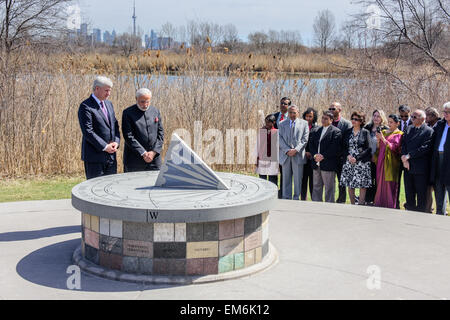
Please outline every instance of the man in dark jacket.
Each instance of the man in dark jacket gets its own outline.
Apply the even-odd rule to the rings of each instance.
[[[332,125],[340,129],[342,134],[352,127],[352,125],[350,121],[343,118],[341,114],[342,112],[342,105],[338,102],[334,102],[329,106],[329,111],[333,112],[334,117]],[[342,155],[338,160],[336,171],[337,176],[339,183],[339,193],[338,198],[336,202],[339,203],[346,203],[346,189],[344,186],[340,186],[340,181],[342,172],[342,168],[346,160]]]
[[[125,142],[124,154],[123,159],[125,172],[146,171],[159,170],[161,165],[161,159],[160,154],[162,151],[164,140],[164,132],[162,124],[160,112],[157,108],[150,106],[152,95],[150,90],[146,89],[139,89],[136,94],[136,104],[124,110],[122,118],[122,131],[124,136]]]
[[[108,78],[99,75],[94,81],[93,88],[93,92],[90,97],[81,103],[78,112],[79,123],[82,133],[82,144],[81,157],[84,162],[86,178],[90,179],[98,177],[117,173],[117,163],[116,154],[118,150],[120,141],[120,135],[118,122],[115,116],[113,105],[108,99],[111,93],[113,85],[112,81]]]
[[[313,186],[312,200],[323,202],[323,190],[325,186],[325,202],[335,203],[335,182],[337,166],[342,152],[342,138],[341,131],[336,127],[331,124],[334,118],[332,111],[325,111],[321,120],[322,126],[314,128],[311,132],[308,147],[313,159],[311,163],[313,171]]]
[[[450,102],[447,102],[444,106],[444,119],[438,122],[437,126],[435,128],[435,139],[433,148],[433,152],[431,170],[431,180],[435,185],[435,193],[437,209],[437,214],[444,215],[446,214],[446,207],[447,201],[445,195],[446,191],[449,199],[450,199]]]
[[[404,177],[406,196],[406,204],[405,206],[407,210],[426,212],[426,197],[429,178],[430,153],[433,141],[433,130],[424,123],[427,114],[422,110],[416,110],[411,117],[413,125],[407,128],[402,140],[402,160],[405,171]]]

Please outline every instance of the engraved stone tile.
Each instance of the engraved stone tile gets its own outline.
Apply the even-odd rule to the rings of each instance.
[[[153,271],[155,274],[166,275],[185,275],[186,273],[186,260],[184,259],[154,259],[153,262]]]
[[[123,272],[130,273],[138,273],[139,269],[139,261],[137,257],[123,257],[122,270]]]
[[[254,264],[255,264],[255,250],[251,250],[246,252],[245,253],[245,267],[248,267]]]
[[[85,228],[85,243],[96,249],[99,249],[99,234],[95,232]]]
[[[96,216],[91,215],[91,220],[90,218],[91,222],[90,220],[91,227],[90,229],[95,232],[98,233],[99,233],[99,218],[100,217]]]
[[[203,223],[188,223],[186,227],[187,239],[188,242],[199,241],[203,241]]]
[[[153,274],[153,259],[140,257],[138,261],[139,265],[139,269],[138,267],[139,273],[141,273],[147,275],[149,275]]]
[[[153,272],[154,274],[163,275],[167,275],[168,273],[168,268],[170,261],[167,259],[154,259],[153,262]]]
[[[236,270],[244,268],[244,253],[242,252],[243,253],[238,253],[234,255],[234,270]]]
[[[186,275],[201,275],[205,274],[204,271],[204,259],[187,259],[186,262]]]
[[[123,224],[123,238],[126,239],[131,240],[148,241],[152,241],[153,239],[153,224],[149,223],[141,223],[124,221]]]
[[[239,219],[235,220],[235,237],[242,236],[244,235],[244,229],[245,219],[243,218],[241,219]]]
[[[124,244],[123,253],[126,256],[136,257],[140,257],[153,258],[153,243],[149,242],[133,240],[124,240]]]
[[[154,248],[154,258],[157,259],[185,259],[186,257],[186,243],[170,242],[156,242],[153,244]]]
[[[203,240],[206,241],[215,241],[219,240],[219,223],[217,222],[210,222],[208,223],[204,223],[204,235]]]
[[[245,235],[247,235],[252,233],[257,230],[256,223],[256,216],[250,216],[252,217],[247,217],[245,218],[244,229]]]
[[[100,265],[106,268],[117,270],[121,270],[122,269],[122,265],[123,257],[119,255],[114,254],[110,254],[100,251],[99,254]]]
[[[99,250],[86,244],[85,245],[85,258],[95,264],[99,264]]]
[[[267,241],[263,244],[262,249],[262,257],[264,258],[267,254],[269,250],[269,241]]]
[[[255,249],[255,263],[260,263],[262,260],[262,247],[259,247]]]
[[[262,243],[264,243],[269,240],[269,224],[265,224],[262,228]]]
[[[84,213],[82,214],[83,216],[83,226],[88,229],[91,229],[90,219],[91,219],[89,214]]]
[[[226,220],[228,221],[223,221],[219,222],[219,240],[223,240],[233,238],[234,236],[234,220]]]
[[[255,232],[245,237],[244,244],[244,250],[247,251],[254,249],[257,247],[260,247],[262,244],[262,230],[260,230]]]
[[[175,238],[174,231],[175,233],[175,227],[173,223],[155,223],[154,226],[154,242],[173,242]]]
[[[120,220],[110,220],[110,236],[118,238],[123,238],[123,222]]]
[[[230,255],[228,256],[227,256],[219,258],[219,273],[223,273],[231,271],[235,270],[234,269],[234,255]]]
[[[100,235],[100,250],[107,253],[111,253],[121,255],[123,254],[123,246],[122,239],[107,236],[103,235]]]
[[[99,233],[103,235],[109,236],[110,234],[110,220],[108,219],[100,218],[100,224]]]
[[[204,273],[205,275],[218,274],[218,266],[219,258],[204,258],[203,261]]]
[[[184,223],[176,223],[175,226],[175,242],[186,242],[186,224]]]
[[[237,237],[239,238],[234,238],[220,241],[219,244],[219,256],[224,256],[237,253],[243,252],[244,248],[244,238],[242,237]]]
[[[205,258],[209,258],[218,257],[218,246],[219,242],[217,241],[211,241],[207,242],[189,242],[187,243],[187,247],[186,258],[188,259]]]

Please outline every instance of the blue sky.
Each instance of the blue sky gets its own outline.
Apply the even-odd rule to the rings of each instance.
[[[247,41],[247,35],[251,32],[270,29],[279,30],[297,30],[301,32],[304,43],[308,45],[311,40],[313,30],[312,26],[314,18],[319,10],[328,9],[334,13],[338,25],[348,19],[348,15],[358,11],[358,6],[350,0],[221,0],[164,0],[160,1],[136,0],[137,14],[137,25],[147,33],[152,29],[157,30],[165,23],[169,21],[175,26],[184,25],[190,20],[214,22],[220,24],[232,23],[238,28],[241,39]],[[114,29],[119,33],[131,30],[132,24],[132,12],[133,0],[78,0],[81,10],[83,20],[89,22],[91,27],[110,31]]]

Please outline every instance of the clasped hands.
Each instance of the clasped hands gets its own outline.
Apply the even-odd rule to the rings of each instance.
[[[294,157],[298,152],[298,151],[294,149],[292,149],[290,150],[286,153],[289,157]]]
[[[108,154],[113,154],[117,152],[119,147],[119,144],[116,142],[112,142],[106,146],[105,152],[110,153]]]
[[[148,151],[150,152],[145,152],[142,156],[145,162],[147,163],[151,163],[154,159],[155,155],[156,157],[156,152],[152,151]]]
[[[324,156],[320,154],[316,154],[315,156],[314,154],[314,159],[316,163],[319,163],[324,160]]]
[[[348,160],[351,164],[355,164],[357,162],[356,158],[350,155],[349,154],[347,158]]]

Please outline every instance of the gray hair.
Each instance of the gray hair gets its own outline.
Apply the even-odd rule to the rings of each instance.
[[[295,109],[298,113],[299,111],[299,107],[296,105],[291,105],[292,106],[289,106],[288,110],[291,109]]]
[[[152,96],[152,92],[148,89],[146,88],[142,88],[138,90],[137,90],[136,94],[136,98],[138,98],[142,96],[147,95]]]
[[[93,86],[93,88],[94,92],[96,88],[99,87],[106,87],[106,86],[111,88],[113,87],[113,83],[112,80],[104,76],[97,76],[94,81]]]
[[[417,109],[415,112],[420,114],[422,116],[420,117],[424,119],[426,118],[426,114],[424,110],[420,109]]]
[[[447,102],[443,105],[443,109],[446,110],[446,109],[450,109],[450,101],[448,102]]]

